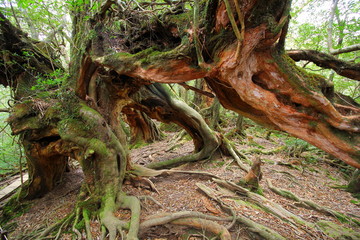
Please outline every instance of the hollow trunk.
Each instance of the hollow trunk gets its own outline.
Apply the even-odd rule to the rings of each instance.
[[[131,129],[131,138],[130,143],[132,144],[143,141],[150,143],[162,139],[162,135],[160,130],[152,119],[150,118],[144,113],[143,113],[128,106],[123,108],[122,113],[126,114],[127,120],[127,121]]]

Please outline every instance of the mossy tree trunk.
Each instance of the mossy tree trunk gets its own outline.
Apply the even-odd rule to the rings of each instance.
[[[322,77],[310,75],[297,67],[283,49],[289,18],[290,1],[264,0],[237,1],[233,2],[210,0],[195,4],[191,11],[184,8],[182,3],[171,5],[169,11],[159,6],[159,14],[154,14],[156,7],[150,11],[139,11],[137,4],[132,3],[125,9],[114,1],[100,1],[98,9],[86,3],[72,6],[73,26],[73,38],[71,52],[70,76],[59,90],[47,85],[47,91],[32,90],[38,76],[48,77],[49,73],[61,68],[49,56],[45,54],[23,33],[15,28],[2,16],[0,36],[1,62],[0,83],[16,88],[16,98],[20,102],[13,108],[9,121],[15,134],[21,134],[26,151],[30,173],[29,197],[39,196],[52,189],[61,177],[66,161],[70,157],[79,160],[85,174],[85,180],[79,200],[88,200],[78,205],[86,219],[91,206],[98,210],[102,223],[110,233],[110,239],[115,239],[116,233],[126,226],[112,214],[119,207],[130,208],[133,214],[127,239],[137,239],[139,203],[121,191],[126,170],[131,168],[127,149],[126,138],[120,123],[120,114],[125,108],[130,106],[156,119],[174,122],[185,128],[194,139],[195,153],[185,161],[205,158],[219,146],[219,141],[195,111],[157,87],[156,83],[179,83],[203,77],[223,106],[271,128],[282,130],[307,141],[330,153],[351,165],[360,168],[360,108],[356,106],[348,107],[334,101],[330,86]],[[133,96],[138,93],[144,101],[134,101]],[[120,20],[125,23],[117,28],[115,23]]]
[[[129,41],[135,41],[138,46],[141,38],[142,48],[133,49],[121,44],[121,52],[92,57],[97,64],[112,69],[120,74],[150,82],[174,83],[200,78],[204,78],[223,106],[270,128],[286,131],[294,136],[301,138],[339,158],[352,166],[360,167],[359,107],[354,107],[348,111],[340,104],[335,104],[328,90],[331,86],[321,76],[309,74],[297,67],[283,49],[289,20],[290,1],[273,1],[253,1],[247,2],[239,1],[234,5],[226,1],[210,1],[202,2],[199,8],[192,11],[183,10],[172,15],[169,11],[161,24],[154,22],[151,28],[143,29],[144,35],[140,38],[132,38],[132,30],[127,33]],[[148,31],[161,40],[153,42],[145,47]],[[159,31],[168,33],[163,35]]]
[[[156,168],[161,168],[179,165],[182,163],[207,159],[211,157],[221,144],[220,140],[215,133],[209,127],[199,113],[184,102],[176,98],[165,84],[154,83],[154,84],[142,87],[138,92],[130,96],[134,102],[126,107],[129,108],[141,111],[145,113],[152,118],[165,123],[174,123],[186,130],[193,140],[195,149],[193,154],[187,156],[156,163],[150,163],[147,167]]]

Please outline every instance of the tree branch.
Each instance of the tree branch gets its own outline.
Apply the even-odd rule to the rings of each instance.
[[[6,108],[0,108],[0,112],[10,112],[10,109]]]
[[[187,85],[186,83],[177,83],[186,89],[189,90],[191,90],[198,93],[206,96],[210,98],[214,98],[215,96],[214,94],[210,92],[204,91],[195,87]]]
[[[338,74],[345,77],[356,80],[360,81],[360,64],[354,64],[338,59],[331,55],[327,54],[314,50],[292,50],[287,52],[292,59],[296,61],[305,60],[310,61],[314,63],[318,66],[323,68],[332,69]]]
[[[332,55],[337,55],[342,53],[346,53],[355,51],[359,51],[360,49],[360,44],[355,44],[353,45],[339,49],[333,50],[330,52]]]

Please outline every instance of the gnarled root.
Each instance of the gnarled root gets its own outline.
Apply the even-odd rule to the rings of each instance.
[[[139,200],[135,197],[131,196],[127,196],[122,192],[118,194],[118,202],[115,202],[113,195],[109,196],[105,196],[105,198],[103,202],[103,206],[100,212],[100,216],[101,222],[109,232],[109,239],[112,240],[116,238],[117,234],[123,235],[123,229],[128,229],[127,239],[132,240],[137,240],[138,230],[139,232],[140,210],[140,204]],[[119,208],[125,208],[131,210],[131,219],[129,223],[122,221],[116,218],[113,213]]]
[[[150,227],[166,224],[171,224],[188,226],[207,231],[212,233],[218,236],[223,240],[230,240],[231,238],[229,231],[223,226],[213,221],[231,221],[233,218],[222,218],[214,216],[203,214],[198,212],[184,211],[185,212],[169,213],[164,213],[151,216],[147,218],[144,222],[140,224],[141,231],[144,231]]]
[[[275,231],[265,226],[255,222],[245,216],[237,215],[235,213],[230,206],[226,205],[221,199],[216,191],[202,184],[197,184],[197,185],[206,195],[220,204],[220,205],[224,210],[233,214],[233,215],[234,216],[229,218],[233,220],[233,224],[236,222],[243,224],[248,227],[248,230],[260,236],[265,239],[269,239],[278,240],[276,239],[284,240],[285,238]]]
[[[341,221],[360,226],[360,222],[359,221],[348,216],[342,213],[336,211],[324,206],[319,205],[314,202],[310,200],[304,199],[297,196],[293,193],[292,192],[274,187],[269,179],[267,179],[267,183],[269,187],[270,190],[279,195],[288,199],[293,200],[308,208],[310,208],[314,210],[334,217],[340,220]]]

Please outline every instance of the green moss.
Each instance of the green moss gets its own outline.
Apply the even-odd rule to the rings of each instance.
[[[326,221],[321,221],[323,220],[319,221],[316,224],[326,235],[334,239],[342,239],[346,240],[351,239],[355,240],[360,239],[360,233],[353,230],[349,228],[343,227],[339,225],[332,222]]]
[[[317,127],[318,123],[317,121],[310,121],[309,124],[310,127],[315,128]]]
[[[3,208],[2,213],[0,219],[0,225],[3,226],[13,219],[14,219],[22,215],[28,211],[32,205],[33,204],[29,201],[22,202],[17,199],[23,199],[26,195],[26,191],[18,190],[19,191],[15,194],[13,196],[6,204]],[[5,229],[9,230],[8,226]]]
[[[97,154],[99,154],[103,156],[107,156],[108,154],[108,149],[105,143],[98,139],[94,138],[93,138],[89,140],[88,143],[89,148],[95,150]]]
[[[15,105],[12,109],[13,113],[12,111],[10,119],[21,118],[31,113],[32,111],[31,107],[29,106],[32,106],[32,102],[30,100],[26,100],[20,104]]]
[[[149,143],[147,143],[141,140],[138,141],[130,146],[129,149],[136,149],[149,145]]]
[[[262,158],[262,161],[269,164],[274,165],[275,165],[276,162],[270,159],[266,159]]]
[[[236,204],[241,205],[239,206],[244,206],[249,207],[256,210],[264,211],[264,209],[263,209],[257,205],[249,202],[247,201],[245,201],[237,199],[235,200],[234,200]]]
[[[75,228],[79,230],[80,231],[84,229],[85,229],[85,220],[83,219],[75,225]]]
[[[312,95],[312,91],[321,92],[321,86],[324,80],[322,76],[315,74],[311,74],[300,68],[296,65],[294,60],[293,60],[287,55],[276,49],[272,49],[272,56],[282,72],[288,77],[289,82],[293,87],[306,95]]]
[[[186,12],[179,14],[174,14],[166,16],[167,23],[172,23],[174,24],[178,27],[179,31],[179,32],[183,32],[185,29],[189,28],[190,23],[193,17],[192,15],[193,11],[188,11],[190,12]],[[189,24],[186,24],[187,23]]]

